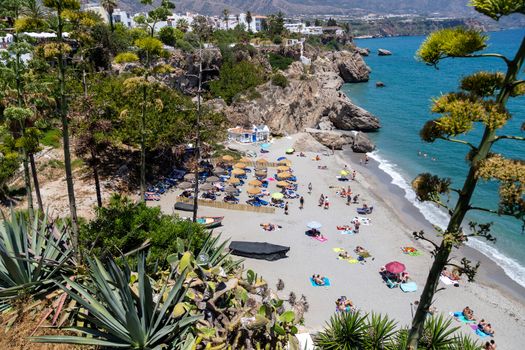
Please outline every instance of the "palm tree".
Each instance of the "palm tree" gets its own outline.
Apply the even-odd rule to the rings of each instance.
[[[225,8],[223,11],[224,20],[226,23],[226,30],[229,30],[229,10]]]
[[[189,24],[187,20],[183,18],[177,20],[176,24],[176,28],[180,30],[184,33],[186,33],[187,32],[189,28]]]
[[[114,10],[117,8],[118,4],[118,0],[100,0],[100,3],[103,8],[108,12],[109,17],[110,27],[112,32],[114,31],[113,14]]]

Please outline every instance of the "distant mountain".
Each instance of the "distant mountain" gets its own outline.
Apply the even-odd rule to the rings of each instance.
[[[411,13],[427,15],[432,14],[437,14],[445,16],[467,16],[474,13],[472,9],[467,6],[469,0],[197,0],[174,0],[178,12],[190,11],[208,15],[220,15],[224,9],[228,9],[232,14],[249,10],[255,14],[263,14],[276,13],[280,11],[288,15],[306,14],[307,15],[338,14],[342,15],[374,13]],[[128,10],[140,10],[142,6],[139,0],[120,0],[121,7]]]

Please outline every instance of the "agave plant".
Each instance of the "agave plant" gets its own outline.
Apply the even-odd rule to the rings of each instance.
[[[315,338],[314,343],[322,350],[359,350],[365,348],[368,327],[367,320],[367,315],[362,315],[360,311],[356,311],[354,312],[343,312],[333,315],[323,331],[320,332]]]
[[[430,350],[446,349],[456,345],[456,337],[454,334],[460,327],[451,327],[452,319],[446,318],[441,314],[438,316],[427,317],[425,322],[423,335],[419,342],[419,348]]]
[[[187,275],[186,268],[178,274],[174,268],[168,279],[156,297],[148,276],[145,271],[145,257],[141,254],[138,264],[136,284],[130,283],[132,274],[127,264],[121,269],[111,257],[105,265],[98,259],[88,259],[91,274],[92,284],[87,286],[65,279],[59,287],[86,310],[80,315],[90,327],[70,327],[63,330],[77,332],[78,336],[40,336],[31,338],[33,342],[44,343],[62,343],[99,346],[113,348],[144,349],[171,349],[179,347],[185,339],[189,326],[198,320],[201,316],[190,316],[181,305],[186,293],[186,289],[183,284]],[[173,284],[167,282],[176,277]],[[69,290],[65,284],[69,284]]]
[[[366,349],[375,350],[384,349],[389,347],[393,343],[394,337],[396,334],[396,322],[388,318],[388,316],[384,316],[380,314],[372,312],[372,313],[368,315],[367,321],[368,325],[367,334],[365,341],[366,345]]]
[[[10,218],[4,217],[0,227],[0,311],[9,308],[15,300],[24,295],[29,295],[35,298],[48,294],[57,289],[54,281],[71,274],[75,265],[72,248],[70,242],[69,228],[63,223],[56,224],[48,221],[47,214],[42,219],[36,218],[31,223],[24,215],[18,215],[12,212]]]

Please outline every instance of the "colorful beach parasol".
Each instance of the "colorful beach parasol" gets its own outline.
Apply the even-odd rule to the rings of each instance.
[[[213,170],[213,172],[214,174],[219,175],[223,175],[227,173],[228,172],[224,169],[220,167],[218,167]]]
[[[289,171],[291,169],[287,166],[281,165],[282,166],[278,166],[277,169],[278,171],[283,172]]]
[[[242,169],[246,168],[246,164],[241,162],[239,162],[235,164],[234,167],[237,168]]]
[[[307,227],[311,229],[315,229],[317,230],[321,228],[322,226],[322,224],[316,221],[312,221],[307,224]]]
[[[393,261],[385,265],[385,268],[387,272],[394,274],[398,274],[404,272],[406,268],[405,265],[397,261]]]
[[[251,180],[249,183],[249,185],[256,186],[261,186],[262,184],[262,182],[258,180],[254,179],[255,180]]]
[[[265,177],[267,175],[267,171],[265,170],[258,170],[260,171],[256,171],[255,174],[256,176],[261,177]]]
[[[235,177],[231,177],[228,181],[228,183],[233,184],[238,184],[240,183],[240,179],[239,179]]]
[[[230,162],[234,160],[234,158],[233,157],[229,155],[226,155],[222,157],[222,160],[228,162]]]
[[[253,160],[249,158],[245,157],[243,157],[238,161],[240,162],[247,163],[251,163]]]
[[[284,181],[281,181],[277,182],[276,186],[279,187],[288,187],[290,184],[288,182]]]
[[[259,158],[261,159],[257,159],[256,163],[260,164],[264,164],[268,163],[268,160],[267,160],[263,158]]]
[[[282,200],[284,198],[284,194],[279,192],[276,192],[271,195],[272,198],[278,200]]]
[[[195,174],[193,173],[189,173],[184,176],[184,180],[191,181],[193,181],[195,178]]]
[[[181,182],[183,183],[179,183],[178,187],[182,189],[187,189],[193,186],[193,184],[189,182]]]
[[[206,182],[210,183],[219,182],[220,180],[219,178],[215,176],[210,176],[212,177],[208,177],[206,180]]]
[[[261,193],[261,189],[258,187],[250,187],[247,191],[248,194],[250,194],[254,195],[259,194]]]
[[[235,169],[233,169],[232,172],[233,175],[244,175],[245,173],[245,171],[241,169],[237,168]]]
[[[229,185],[231,186],[228,186],[225,190],[226,193],[231,194],[238,194],[238,189],[237,189],[233,186]]]
[[[204,184],[199,188],[203,191],[211,191],[215,189],[215,187],[210,183],[206,183]]]
[[[279,173],[278,176],[281,179],[286,179],[292,177],[292,174],[288,172],[281,172],[283,173]]]
[[[287,159],[283,159],[283,160],[278,161],[278,165],[280,165],[291,166],[292,162],[291,161]]]

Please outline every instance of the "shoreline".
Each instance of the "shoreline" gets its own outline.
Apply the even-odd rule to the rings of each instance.
[[[398,186],[392,183],[393,178],[387,173],[379,168],[379,162],[371,158],[367,167],[359,165],[359,160],[363,155],[354,153],[350,150],[344,150],[340,153],[346,158],[349,158],[358,168],[362,175],[367,174],[367,182],[371,182],[375,186],[370,186],[370,190],[379,198],[383,199],[388,207],[398,216],[399,220],[409,227],[414,227],[414,230],[423,230],[435,237],[435,231],[431,222],[428,221],[417,207],[405,197],[405,190]],[[502,267],[500,266],[489,257],[472,247],[465,245],[458,250],[453,251],[453,257],[465,257],[474,263],[478,261],[481,263],[474,283],[478,283],[488,287],[496,289],[508,297],[525,306],[525,288],[506,274]],[[380,191],[386,191],[391,195],[383,197]],[[388,199],[396,199],[396,203],[389,202]]]
[[[390,186],[390,179],[385,180],[384,195],[378,195],[374,177],[367,174],[353,161],[339,151],[335,155],[321,156],[321,161],[312,160],[318,153],[305,151],[306,158],[291,156],[293,170],[298,179],[298,192],[306,198],[304,210],[298,209],[298,199],[289,199],[289,215],[285,215],[281,208],[272,214],[232,210],[200,206],[199,215],[212,216],[224,216],[223,226],[214,230],[215,234],[222,233],[221,240],[266,242],[290,247],[287,257],[276,261],[270,261],[245,258],[243,264],[244,270],[251,269],[265,280],[273,290],[279,279],[284,282],[286,288],[276,293],[285,301],[292,291],[297,297],[303,295],[308,299],[309,310],[304,317],[304,325],[307,330],[314,333],[322,329],[335,311],[334,302],[341,296],[348,296],[363,313],[378,312],[396,320],[399,327],[411,325],[414,301],[418,300],[427,276],[432,260],[423,243],[412,238],[412,223],[406,223],[411,215],[409,201],[401,202],[388,192],[397,190]],[[480,284],[461,281],[459,287],[440,285],[445,288],[436,295],[435,303],[439,313],[448,318],[449,313],[457,311],[469,304],[475,311],[476,317],[489,319],[496,327],[498,349],[519,349],[522,330],[525,326],[525,306],[495,289]],[[401,261],[418,287],[416,292],[404,293],[398,288],[388,288],[377,271],[389,261]],[[364,203],[373,205],[375,209],[368,217],[372,222],[368,225],[363,225],[358,234],[342,234],[335,226],[347,224],[356,216],[356,209]],[[286,149],[290,148],[298,138],[297,134],[275,140],[264,158],[272,160],[284,155]],[[353,250],[358,245],[366,248],[373,256],[362,263],[353,263],[339,259],[334,249],[344,249],[354,256]],[[160,207],[164,213],[188,217],[191,213],[176,211],[172,208],[179,191],[170,191],[157,202],[147,204]],[[305,235],[306,224],[314,219],[322,224],[321,232],[329,241],[320,242]],[[338,196],[336,190],[351,185],[352,192],[361,194],[359,204],[346,205],[346,200]],[[357,181],[339,182],[336,177],[345,164],[357,171]],[[311,285],[309,278],[313,274],[319,274],[330,278],[331,287],[316,287]],[[453,320],[453,326],[458,326],[461,333],[479,341],[485,340],[477,338],[470,327]],[[320,193],[330,197],[330,210],[320,208],[317,204]],[[401,250],[402,246],[415,246],[422,254],[416,257],[403,254]],[[259,224],[267,222],[282,226],[280,230],[266,233]],[[391,200],[402,204],[393,206],[406,214],[399,216],[392,207]],[[248,186],[243,186],[240,198],[242,203],[248,198],[245,192]],[[270,182],[269,193],[277,190],[275,182]],[[310,181],[313,185],[313,192],[309,195],[306,189]],[[242,148],[242,151],[259,150],[254,146]],[[327,165],[327,170],[318,169],[318,165]]]

